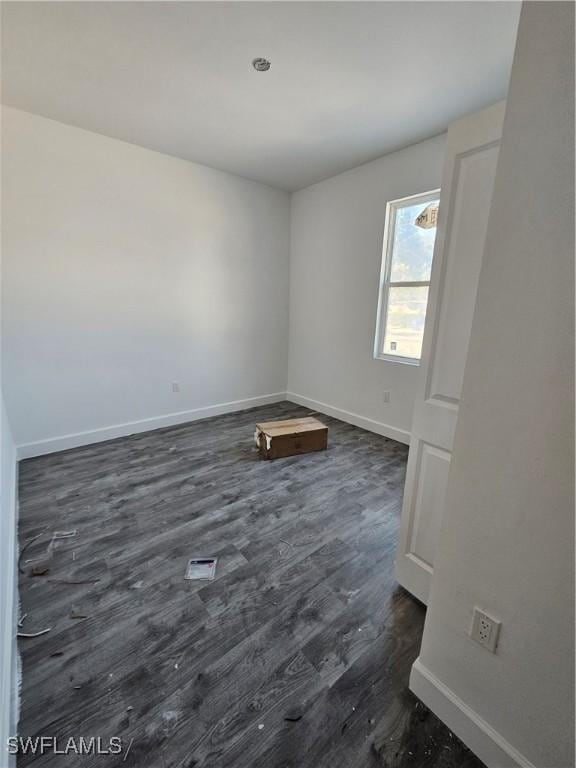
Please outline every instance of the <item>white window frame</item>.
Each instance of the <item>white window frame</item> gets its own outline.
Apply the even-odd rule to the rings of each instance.
[[[421,358],[414,358],[382,352],[386,331],[389,290],[393,287],[430,287],[430,281],[390,281],[396,218],[396,214],[399,209],[421,203],[425,204],[439,198],[441,189],[436,189],[431,191],[417,194],[394,200],[388,202],[386,208],[382,262],[380,278],[376,328],[374,347],[374,358],[387,361],[419,366]]]

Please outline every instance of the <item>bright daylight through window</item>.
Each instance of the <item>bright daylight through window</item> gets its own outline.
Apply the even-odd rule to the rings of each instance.
[[[376,336],[375,356],[384,359],[418,364],[421,356],[431,271],[436,232],[440,190],[390,202],[387,206],[383,256]]]

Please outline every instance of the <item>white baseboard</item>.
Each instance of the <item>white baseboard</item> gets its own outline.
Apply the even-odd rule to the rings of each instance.
[[[442,720],[489,768],[537,768],[508,742],[491,726],[433,674],[417,659],[413,665],[410,677],[410,688],[420,700]]]
[[[359,427],[405,444],[410,444],[410,432],[336,407],[303,396],[292,392],[287,392],[285,396],[287,400],[333,417]]]
[[[18,460],[25,459],[127,436],[134,434],[202,419],[210,417],[287,400],[320,412],[354,425],[406,444],[410,443],[410,433],[392,426],[294,393],[280,392],[184,411],[144,419],[51,438],[19,445],[18,450]]]
[[[201,408],[173,413],[72,434],[65,435],[24,444],[18,446],[18,460],[25,459],[127,436],[134,434],[177,425],[210,417],[275,403],[286,399],[286,392],[280,392],[240,400],[217,404]]]

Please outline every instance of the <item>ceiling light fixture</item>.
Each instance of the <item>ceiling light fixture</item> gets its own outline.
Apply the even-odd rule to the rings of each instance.
[[[271,65],[270,61],[261,57],[253,59],[252,64],[255,70],[260,72],[264,72],[269,70]]]

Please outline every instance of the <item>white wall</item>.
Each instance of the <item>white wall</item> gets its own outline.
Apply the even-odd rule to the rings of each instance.
[[[351,413],[361,417],[350,420],[401,440],[408,441],[419,369],[414,366],[373,359],[373,351],[386,203],[391,200],[440,187],[445,137],[439,136],[339,175],[293,194],[292,205],[290,289],[290,339],[288,391],[297,395],[295,399],[321,409],[318,403],[332,406],[325,411],[346,418]],[[386,389],[391,392],[390,404],[384,404],[383,393]]]
[[[574,765],[574,367],[573,363],[574,259],[573,205],[574,201],[574,7],[571,3],[531,2],[523,6],[472,333],[441,536],[420,657],[412,673],[412,687],[491,767],[509,765],[567,768]],[[498,653],[492,656],[466,636],[475,604],[503,621]]]
[[[358,423],[406,441],[409,435],[418,368],[372,359],[386,201],[439,186],[445,137],[438,137],[393,154],[296,193],[291,200],[288,193],[7,107],[3,112],[4,281],[5,395],[16,441],[23,457],[220,412],[220,404],[257,405],[263,397],[286,391],[311,399],[310,405],[329,404],[339,416],[360,415]],[[290,255],[290,371],[288,377],[288,275]],[[181,393],[171,392],[172,381],[180,382]],[[382,391],[391,391],[391,402],[385,405]]]
[[[140,429],[193,418],[191,410],[285,391],[287,354],[289,230],[290,197],[286,192],[10,108],[3,110],[3,230],[4,272],[3,292],[5,396],[17,445],[49,441],[23,450],[23,456],[127,432],[123,427],[96,434],[91,431],[141,420]],[[187,412],[171,419],[147,420],[176,412]],[[91,434],[61,441],[54,438],[86,432]],[[180,381],[181,393],[171,392],[172,381]]]

